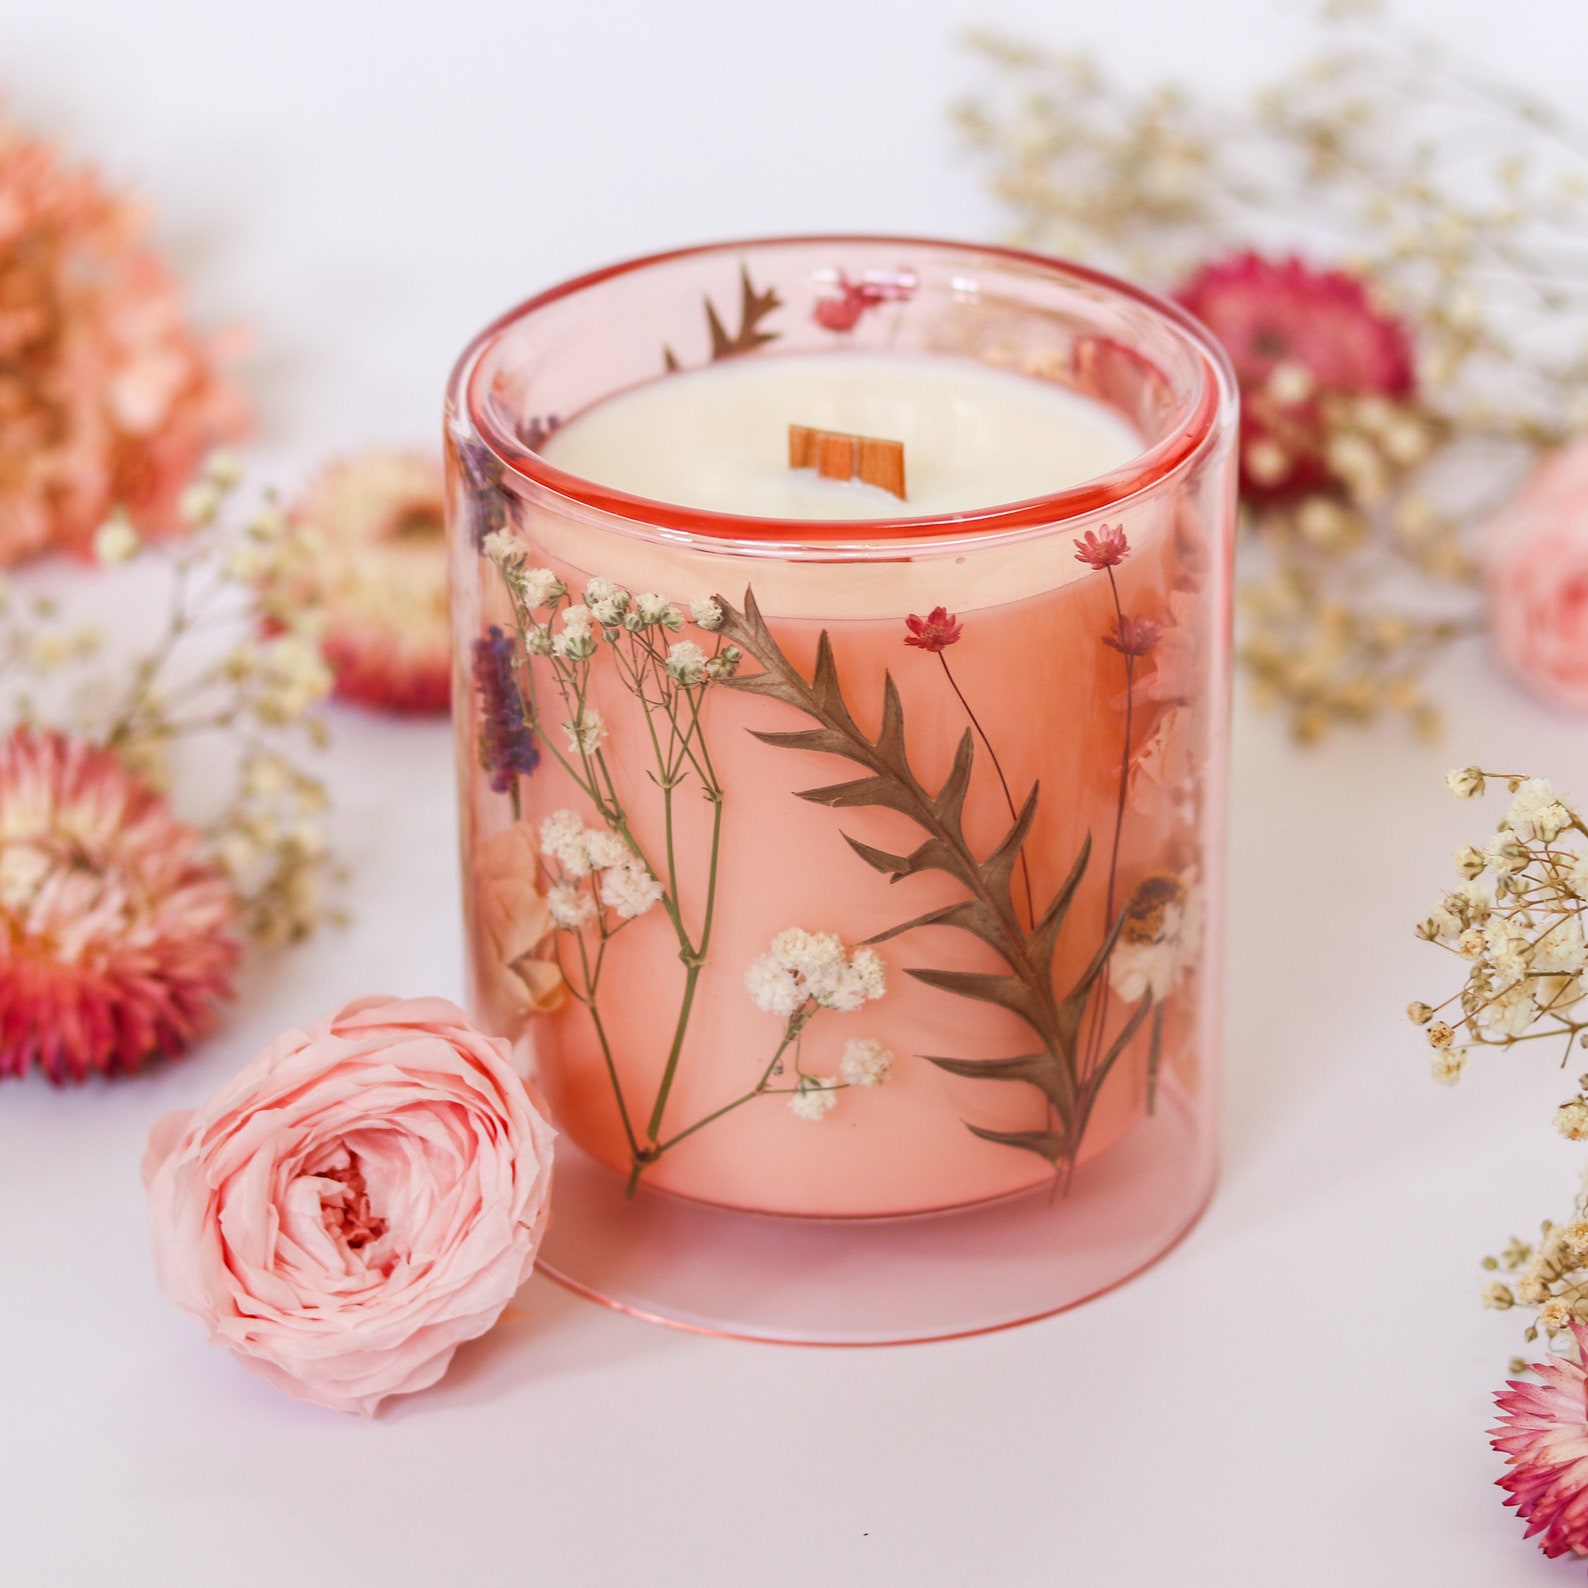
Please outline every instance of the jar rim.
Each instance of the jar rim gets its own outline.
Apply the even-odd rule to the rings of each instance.
[[[1238,400],[1235,373],[1223,348],[1202,323],[1173,301],[1105,272],[1043,253],[1000,245],[893,234],[833,233],[741,238],[666,250],[607,265],[550,287],[507,310],[472,339],[453,368],[448,391],[474,432],[505,471],[543,492],[650,534],[761,549],[819,544],[824,552],[876,550],[879,542],[987,541],[1038,529],[1051,531],[1066,521],[1093,521],[1167,480],[1203,450],[1227,413],[1233,426]],[[557,468],[500,423],[480,383],[488,367],[483,355],[516,325],[545,308],[611,280],[681,260],[786,246],[879,247],[924,250],[1030,269],[1131,302],[1167,325],[1195,355],[1196,387],[1161,439],[1116,468],[1062,490],[982,509],[859,520],[765,517],[686,506],[633,494]]]

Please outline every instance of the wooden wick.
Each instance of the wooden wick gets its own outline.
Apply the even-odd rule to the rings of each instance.
[[[899,442],[790,424],[788,428],[788,453],[790,468],[814,468],[822,477],[843,480],[857,479],[882,489],[902,500],[906,499],[904,444]]]

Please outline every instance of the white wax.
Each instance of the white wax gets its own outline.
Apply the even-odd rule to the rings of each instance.
[[[604,401],[561,426],[539,450],[547,460],[565,471],[639,496],[684,506],[760,517],[858,519],[953,514],[1050,494],[1104,474],[1142,452],[1141,438],[1112,411],[1059,385],[960,359],[877,353],[837,353],[728,359],[703,369],[669,376]],[[907,498],[903,501],[876,486],[823,479],[810,469],[792,470],[787,465],[787,431],[790,423],[904,442]]]

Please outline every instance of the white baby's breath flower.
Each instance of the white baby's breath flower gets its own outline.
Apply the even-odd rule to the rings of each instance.
[[[1454,858],[1457,871],[1465,878],[1474,879],[1480,875],[1486,867],[1487,862],[1482,850],[1469,843],[1457,851]]]
[[[1501,831],[1489,842],[1484,851],[1488,867],[1499,877],[1511,877],[1523,871],[1529,863],[1530,857],[1529,852],[1512,831]]]
[[[705,675],[707,658],[699,645],[691,641],[680,641],[671,644],[665,666],[667,673],[679,683],[685,686],[692,686],[701,682]]]
[[[582,606],[571,606],[563,610],[560,629],[553,640],[553,650],[556,655],[575,660],[587,660],[596,653],[597,644],[594,632],[594,619],[590,610]]]
[[[586,891],[572,883],[560,883],[553,886],[546,895],[547,909],[556,925],[567,930],[578,930],[593,923],[597,914],[596,902]]]
[[[1578,1097],[1560,1106],[1555,1112],[1554,1123],[1558,1132],[1567,1139],[1576,1142],[1588,1140],[1588,1101]]]
[[[1448,1086],[1454,1086],[1459,1079],[1466,1062],[1466,1051],[1460,1048],[1448,1047],[1434,1052],[1431,1057],[1431,1072],[1434,1080],[1440,1084]]]
[[[855,950],[850,960],[866,1001],[880,999],[886,991],[886,967],[881,955],[873,948],[863,946]]]
[[[1469,881],[1457,888],[1451,897],[1457,902],[1458,912],[1475,924],[1481,924],[1488,918],[1494,903],[1492,892],[1479,882]]]
[[[1500,1035],[1521,1036],[1538,1016],[1538,1006],[1525,983],[1508,989],[1495,997],[1484,1012],[1484,1021],[1490,1030]]]
[[[789,1108],[798,1118],[813,1122],[822,1120],[837,1104],[837,1093],[831,1083],[807,1076],[801,1076],[794,1092],[789,1095]]]
[[[603,872],[600,882],[601,901],[623,918],[633,918],[643,914],[659,901],[663,892],[663,886],[642,863],[631,857]]]
[[[590,836],[577,812],[571,809],[560,809],[550,814],[542,821],[540,829],[540,846],[543,854],[551,857],[570,875],[581,878],[591,870],[591,861],[586,841]]]
[[[813,969],[833,965],[843,958],[843,942],[833,933],[812,933],[797,927],[790,927],[777,934],[771,942],[770,953],[785,969],[798,973],[806,973]]]
[[[97,531],[94,540],[94,555],[102,565],[113,566],[130,560],[140,550],[142,542],[125,511],[117,509]]]
[[[794,1014],[805,1001],[805,996],[795,975],[772,953],[756,957],[746,969],[744,980],[747,991],[756,1007],[764,1012],[786,1018]]]
[[[1482,770],[1475,766],[1451,770],[1446,776],[1445,781],[1448,788],[1459,798],[1470,798],[1483,794],[1485,787],[1485,779]]]
[[[202,527],[212,522],[218,513],[223,494],[210,481],[200,480],[186,487],[179,498],[178,511],[183,522],[193,527]]]
[[[1525,929],[1514,918],[1499,918],[1491,921],[1484,931],[1485,950],[1490,961],[1501,974],[1511,980],[1519,979],[1528,973],[1533,954],[1532,944]]]
[[[1584,853],[1576,858],[1566,878],[1568,887],[1578,899],[1588,899],[1588,853]]]
[[[887,1079],[893,1058],[892,1053],[882,1047],[881,1043],[871,1039],[851,1040],[847,1045],[841,1061],[840,1072],[844,1081],[851,1086],[874,1087],[882,1085]]]
[[[657,592],[645,592],[635,598],[634,614],[643,626],[660,626],[676,633],[683,625],[683,615],[677,605]]]
[[[577,721],[563,724],[567,737],[570,752],[584,756],[592,755],[601,747],[608,735],[608,729],[600,712],[593,707],[585,706],[579,715]]]
[[[612,627],[619,625],[630,604],[631,598],[628,592],[619,587],[610,578],[598,577],[587,584],[584,594],[584,605],[603,626]]]
[[[605,870],[624,863],[632,858],[630,850],[619,835],[608,828],[589,829],[585,834],[583,845],[590,867],[596,870]]]
[[[1530,967],[1537,973],[1574,975],[1583,970],[1588,958],[1588,945],[1585,940],[1580,916],[1573,914],[1556,921],[1540,934],[1536,941]]]
[[[1521,784],[1515,792],[1507,818],[1508,823],[1520,840],[1550,843],[1571,825],[1572,815],[1548,781],[1543,779],[1529,779]]]
[[[695,625],[705,631],[712,632],[720,628],[724,620],[725,615],[719,603],[712,596],[695,600],[691,604],[691,618]]]
[[[522,555],[524,548],[514,532],[503,527],[487,535],[481,543],[481,550],[488,560],[500,567],[505,567]]]
[[[733,677],[742,658],[742,653],[737,647],[727,646],[718,654],[707,660],[705,669],[707,678],[714,682]]]
[[[537,657],[548,657],[554,655],[554,641],[549,624],[535,624],[530,626],[525,636],[525,649],[529,655]]]
[[[546,607],[561,599],[566,592],[566,584],[548,568],[540,567],[521,571],[519,581],[524,603],[531,608]]]

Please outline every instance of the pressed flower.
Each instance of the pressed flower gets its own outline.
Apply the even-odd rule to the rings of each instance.
[[[577,812],[570,809],[561,809],[548,815],[540,825],[540,845],[542,853],[558,863],[569,876],[577,877],[586,876],[592,867],[587,841],[590,836]]]
[[[1131,1003],[1149,995],[1155,1002],[1164,998],[1195,958],[1201,942],[1201,899],[1189,876],[1155,872],[1140,880],[1126,902],[1121,930],[1109,963],[1109,982],[1121,998]]]
[[[789,1108],[800,1119],[811,1122],[821,1121],[835,1107],[838,1099],[836,1088],[829,1082],[825,1082],[809,1076],[801,1076],[794,1091],[789,1096]]]
[[[1101,536],[1089,530],[1074,542],[1076,559],[1099,571],[1117,566],[1124,561],[1130,550],[1129,544],[1122,526],[1103,525]]]
[[[0,745],[0,1075],[21,1075],[35,1064],[54,1082],[81,1081],[91,1072],[128,1073],[155,1057],[178,1055],[212,1024],[215,1004],[231,995],[239,905],[222,868],[202,854],[198,832],[173,818],[165,802],[108,750],[56,733],[20,728]]]
[[[677,682],[687,687],[703,682],[707,674],[707,657],[701,647],[693,641],[679,641],[670,646],[665,665],[666,672]]]
[[[664,890],[661,883],[642,862],[630,857],[602,873],[599,886],[602,902],[620,916],[628,919],[644,914],[661,899]]]
[[[840,1074],[846,1084],[859,1087],[874,1087],[882,1085],[887,1079],[893,1059],[892,1053],[884,1048],[881,1043],[871,1039],[851,1040],[846,1046],[840,1064]]]
[[[595,707],[585,706],[575,720],[564,724],[569,751],[580,756],[588,756],[597,752],[608,737],[608,728],[602,715]]]
[[[709,632],[717,630],[724,620],[724,614],[720,605],[714,598],[708,597],[695,600],[691,604],[691,619],[697,627]]]
[[[490,785],[497,793],[510,791],[517,777],[531,774],[539,763],[539,753],[525,715],[522,698],[514,671],[513,643],[499,626],[493,625],[473,645],[473,675],[480,702],[478,752],[483,769],[490,774]]]
[[[572,883],[558,883],[549,890],[546,899],[549,915],[556,925],[566,930],[578,930],[593,923],[598,914],[596,902],[588,892]]]
[[[1114,632],[1103,636],[1103,643],[1129,657],[1144,656],[1150,652],[1157,643],[1163,626],[1155,620],[1135,616],[1123,615],[1117,618]]]
[[[1571,814],[1548,781],[1543,779],[1527,779],[1516,789],[1506,821],[1518,838],[1525,842],[1534,839],[1549,844],[1571,825]]]
[[[1521,1518],[1529,1524],[1525,1536],[1536,1539],[1546,1557],[1588,1554],[1588,1376],[1580,1363],[1553,1354],[1531,1368],[1541,1382],[1512,1381],[1494,1397],[1500,1413],[1499,1425],[1490,1430],[1492,1446],[1507,1457],[1508,1472],[1498,1481]],[[1574,1320],[1569,1325],[1580,1354],[1588,1355],[1588,1330]]]
[[[906,301],[912,296],[917,283],[913,273],[903,272],[893,275],[868,275],[857,283],[840,270],[836,284],[836,292],[820,296],[813,307],[812,317],[816,324],[829,331],[843,333],[853,330],[867,311],[889,301]]]
[[[912,614],[907,616],[905,621],[908,633],[904,644],[932,653],[940,653],[962,637],[962,627],[958,620],[942,606],[936,606],[925,618]]]

